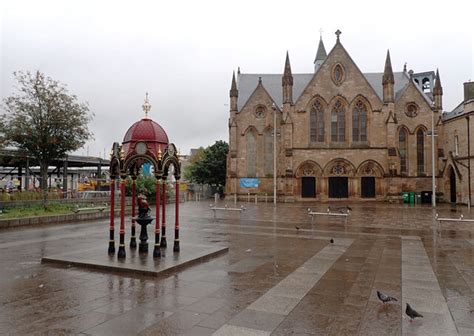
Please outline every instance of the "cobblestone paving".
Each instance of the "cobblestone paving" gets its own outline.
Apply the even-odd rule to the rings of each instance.
[[[108,221],[0,230],[0,335],[70,335],[339,335],[474,335],[474,225],[466,222],[436,224],[431,207],[381,204],[350,204],[353,210],[346,224],[342,218],[316,217],[312,223],[306,209],[325,212],[327,204],[278,204],[275,209],[272,204],[243,204],[248,208],[241,216],[234,212],[218,212],[215,221],[208,202],[190,202],[182,204],[181,228],[182,248],[186,248],[186,243],[228,246],[230,253],[164,277],[132,276],[41,264],[41,257],[71,251],[76,251],[103,246],[106,254],[108,241]],[[440,217],[474,218],[474,211],[464,207],[452,208],[442,204],[438,209]],[[407,301],[425,317],[411,322],[403,312]],[[376,289],[395,297],[399,300],[385,304],[377,300]],[[172,241],[173,208],[167,211],[168,241]],[[172,254],[170,245],[167,257]]]

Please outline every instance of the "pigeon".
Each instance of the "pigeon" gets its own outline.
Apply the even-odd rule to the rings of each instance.
[[[301,228],[295,225],[295,229],[297,230],[301,230],[299,229]]]
[[[341,213],[348,213],[353,210],[352,209],[352,208],[348,206],[340,207],[333,207],[329,206],[327,209],[328,214],[331,211]]]
[[[394,301],[398,301],[397,299],[381,292],[377,290],[377,296],[382,302],[384,305],[387,302]]]
[[[411,308],[411,307],[407,302],[405,313],[409,316],[411,320],[409,321],[416,319],[414,318],[419,317],[423,318],[423,315],[419,314],[418,312]]]
[[[330,242],[330,243],[334,243],[334,241],[331,237]]]

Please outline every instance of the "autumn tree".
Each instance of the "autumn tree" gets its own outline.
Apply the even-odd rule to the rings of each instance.
[[[44,192],[43,197],[44,206],[47,206],[47,186],[48,168],[54,159],[63,159],[67,153],[81,148],[92,136],[87,124],[93,119],[87,104],[79,102],[76,96],[69,93],[65,85],[45,75],[38,70],[34,73],[26,72],[15,72],[14,75],[17,82],[16,92],[11,96],[4,99],[4,113],[2,117],[3,123],[2,128],[4,141],[9,145],[16,146],[20,152],[36,160],[40,166],[41,188]]]

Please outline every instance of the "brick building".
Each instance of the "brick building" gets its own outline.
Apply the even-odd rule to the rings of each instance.
[[[452,112],[443,114],[442,99],[443,91],[438,71],[415,73],[411,71],[393,72],[388,51],[382,73],[362,73],[340,41],[340,31],[336,31],[337,40],[331,51],[327,54],[321,38],[314,62],[314,73],[293,75],[288,53],[282,74],[244,74],[239,71],[233,75],[230,93],[229,144],[226,189],[227,194],[241,194],[253,193],[273,195],[275,161],[277,197],[279,201],[382,200],[397,196],[403,191],[432,191],[432,124],[436,130],[434,158],[437,188],[445,200],[466,203],[468,198],[468,175],[465,171],[470,155],[467,151],[467,133],[465,117],[474,110],[472,83],[466,83],[467,98]],[[454,143],[453,131],[458,135],[458,146],[463,147],[455,158],[452,154]],[[242,184],[242,179],[254,181],[249,185]]]

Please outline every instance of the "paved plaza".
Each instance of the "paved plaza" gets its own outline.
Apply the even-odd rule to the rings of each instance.
[[[345,225],[343,218],[326,216],[310,218],[306,209],[325,212],[328,204],[264,204],[242,203],[248,209],[240,215],[236,212],[218,212],[215,221],[208,202],[188,202],[181,205],[181,248],[184,254],[187,246],[203,246],[228,247],[229,251],[187,267],[159,276],[124,274],[111,271],[91,270],[77,266],[42,263],[41,258],[66,252],[107,254],[108,241],[108,220],[60,225],[0,230],[0,334],[13,335],[39,334],[62,335],[385,335],[474,335],[474,223],[464,222],[437,224],[431,207],[376,203],[350,205],[353,210]],[[460,218],[474,218],[474,209],[441,205],[437,210],[441,217]],[[172,205],[167,213],[168,241],[167,258],[173,258],[172,246],[174,213]],[[425,317],[411,322],[404,313],[407,302]],[[399,299],[383,304],[377,299],[377,290]],[[126,240],[130,238],[128,226]]]

